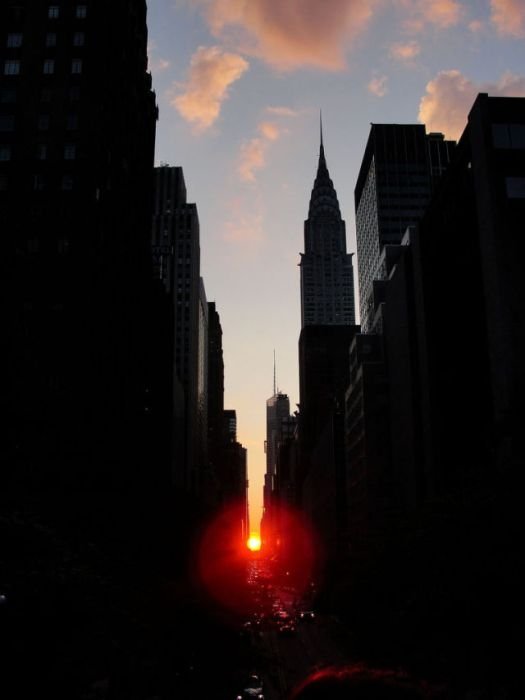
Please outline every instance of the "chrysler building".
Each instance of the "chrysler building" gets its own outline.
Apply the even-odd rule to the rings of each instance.
[[[316,325],[353,325],[355,321],[354,292],[352,254],[347,254],[345,223],[341,216],[337,195],[328,171],[325,158],[321,124],[319,163],[310,201],[308,217],[304,224],[304,246],[305,252],[301,254],[301,326]]]

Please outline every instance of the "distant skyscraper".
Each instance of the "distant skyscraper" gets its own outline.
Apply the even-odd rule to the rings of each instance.
[[[324,151],[322,129],[318,169],[311,196],[308,217],[304,224],[304,243],[305,251],[301,256],[301,325],[351,325],[355,323],[354,289],[352,255],[347,253],[345,223],[342,219],[336,192],[327,168]]]
[[[355,190],[356,227],[361,327],[364,333],[372,331],[374,311],[374,280],[386,279],[384,248],[390,244],[399,245],[407,228],[419,221],[430,199],[434,182],[448,166],[455,144],[451,141],[445,141],[442,134],[426,134],[425,125],[372,124]]]
[[[174,313],[174,340],[176,372],[184,389],[187,427],[186,444],[186,472],[179,475],[178,485],[185,490],[194,491],[198,488],[199,461],[202,461],[202,451],[199,446],[208,442],[206,438],[201,439],[206,423],[205,417],[206,403],[205,395],[207,347],[205,337],[207,330],[207,308],[204,289],[200,276],[200,258],[199,223],[196,204],[187,202],[182,168],[163,166],[155,169],[155,190],[152,235],[152,246],[156,273],[172,300]]]

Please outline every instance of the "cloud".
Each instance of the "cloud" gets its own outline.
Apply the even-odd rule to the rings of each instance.
[[[383,75],[381,76],[376,76],[371,79],[367,86],[368,91],[378,97],[382,97],[388,92],[386,84],[388,80],[387,76]]]
[[[442,71],[431,81],[426,85],[426,94],[421,99],[419,109],[419,121],[426,124],[428,131],[435,131],[442,132],[449,138],[458,139],[466,125],[468,113],[478,93],[485,92],[493,96],[525,96],[525,76],[517,76],[506,72],[497,83],[485,83],[477,84],[466,77],[457,70]]]
[[[241,52],[256,56],[279,69],[290,70],[307,66],[328,70],[340,70],[345,67],[345,52],[365,29],[371,20],[375,8],[382,0],[287,0],[198,0],[204,9],[205,17],[213,34],[232,43]]]
[[[150,41],[147,46],[148,64],[148,69],[153,73],[157,73],[167,69],[171,65],[169,60],[162,58],[157,58],[153,56],[157,50],[157,46],[154,41]]]
[[[525,37],[525,0],[490,0],[491,12],[491,20],[495,25],[500,34],[516,37]]]
[[[397,0],[397,4],[408,13],[404,25],[406,30],[412,33],[420,32],[423,29],[425,24],[431,24],[441,28],[447,28],[458,24],[462,18],[463,10],[461,3],[457,0]]]
[[[241,146],[241,150],[238,169],[241,179],[247,182],[255,182],[255,171],[264,168],[266,161],[267,142],[259,137],[255,137]]]
[[[279,139],[281,135],[281,129],[274,122],[261,122],[258,126],[258,131],[260,135],[244,143],[241,147],[238,168],[238,172],[242,180],[246,182],[256,182],[256,177],[255,172],[264,168],[266,164],[266,156],[270,143]]]
[[[196,131],[202,131],[212,126],[219,116],[222,104],[228,96],[228,88],[243,75],[249,66],[248,62],[239,55],[225,52],[217,46],[211,47],[200,47],[192,57],[190,66],[189,77],[186,83],[177,87],[183,87],[183,92],[173,97],[170,102],[178,111],[185,120],[194,125]]]
[[[414,41],[403,43],[395,43],[390,46],[390,55],[397,60],[406,61],[410,61],[416,57],[420,52],[421,49],[419,43]]]
[[[264,239],[263,230],[263,217],[257,202],[248,204],[239,198],[235,198],[228,202],[228,210],[230,217],[225,221],[223,237],[229,243],[240,244],[245,247],[257,246],[262,243]]]
[[[271,141],[277,140],[280,135],[280,131],[277,125],[271,122],[261,122],[258,127],[261,134],[267,139]]]
[[[468,27],[469,31],[470,31],[475,34],[482,33],[485,29],[485,25],[483,21],[479,20],[473,20],[469,22]]]
[[[266,108],[266,112],[278,116],[291,117],[295,117],[299,115],[299,112],[290,108],[281,106],[270,106]]]

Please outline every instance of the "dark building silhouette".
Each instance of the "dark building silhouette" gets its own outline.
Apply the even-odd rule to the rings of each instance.
[[[0,218],[3,232],[2,279],[3,344],[9,358],[4,366],[2,406],[9,416],[0,457],[7,480],[48,488],[58,484],[102,486],[147,482],[155,471],[147,464],[158,443],[155,421],[150,418],[164,400],[159,394],[156,371],[151,354],[156,342],[156,297],[151,281],[149,238],[153,155],[157,110],[147,67],[146,4],[144,0],[55,4],[22,1],[1,3],[0,20],[5,35],[0,48]]]
[[[352,255],[347,253],[345,223],[341,216],[337,195],[327,168],[321,129],[321,138],[318,168],[311,196],[308,217],[304,224],[304,244],[305,252],[301,254],[301,326],[312,325],[346,325],[355,323],[354,282],[353,278]]]
[[[208,454],[211,473],[215,479],[222,463],[225,440],[224,429],[224,366],[222,342],[222,329],[215,302],[208,302],[208,404],[207,408],[208,426]],[[220,484],[216,483],[215,490],[218,490]]]
[[[523,443],[519,431],[524,416],[525,356],[525,287],[519,261],[525,251],[521,232],[525,207],[525,100],[521,98],[493,98],[481,93],[477,98],[469,114],[467,126],[458,144],[457,155],[420,225],[417,239],[420,269],[420,286],[416,290],[418,321],[425,334],[428,380],[425,422],[433,427],[425,442],[425,453],[434,464],[427,469],[432,476],[430,486],[434,492],[471,491],[488,479],[492,485],[523,463]],[[445,263],[446,285],[441,284],[436,262],[436,236],[441,229],[454,244],[454,255]],[[441,334],[447,308],[466,290],[468,294],[468,314],[446,314],[447,337]],[[464,360],[458,357],[458,347]]]
[[[268,548],[274,548],[279,535],[278,528],[278,520],[279,498],[277,491],[277,465],[279,445],[283,437],[283,428],[285,423],[290,417],[290,407],[288,395],[279,392],[274,385],[274,394],[266,401],[266,432],[267,438],[265,442],[266,462],[266,471],[264,480],[263,503],[263,514],[261,524],[261,532],[263,545]]]
[[[355,189],[356,231],[358,260],[361,327],[366,332],[372,331],[377,300],[374,300],[374,281],[385,279],[385,261],[382,255],[386,246],[399,244],[407,227],[420,219],[430,199],[434,185],[446,167],[453,151],[454,142],[445,141],[442,134],[426,134],[425,125],[372,124]]]
[[[298,435],[298,443],[292,451],[292,460],[298,462],[294,475],[295,484],[290,487],[301,507],[318,530],[325,550],[330,554],[335,553],[341,536],[345,512],[343,416],[344,412],[344,393],[348,383],[348,355],[350,343],[359,327],[355,326],[355,317],[352,256],[346,252],[345,224],[341,217],[337,195],[327,168],[321,131],[321,142],[318,168],[310,200],[308,218],[305,222],[305,253],[301,255],[301,294],[302,328],[299,340],[300,405]]]
[[[175,483],[178,488],[189,493],[198,494],[207,464],[206,448],[207,442],[206,414],[207,410],[207,306],[203,283],[200,277],[200,259],[199,222],[196,204],[188,203],[182,168],[165,166],[155,168],[154,212],[152,230],[152,245],[154,266],[157,279],[161,280],[172,305],[174,335],[173,344],[175,372],[184,392],[184,411],[185,423],[181,454],[176,455]]]

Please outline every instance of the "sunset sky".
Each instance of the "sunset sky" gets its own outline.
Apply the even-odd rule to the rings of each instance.
[[[525,96],[525,0],[148,0],[149,56],[160,113],[157,129],[156,161],[183,167],[189,200],[197,204],[200,219],[201,269],[209,301],[215,301],[222,322],[225,369],[225,407],[237,409],[239,439],[248,449],[252,528],[259,528],[264,470],[265,405],[273,390],[273,350],[277,358],[278,389],[289,395],[292,409],[299,400],[297,348],[300,326],[299,252],[303,250],[303,226],[317,165],[319,145],[319,112],[322,108],[326,158],[347,226],[347,251],[356,252],[353,191],[371,123],[426,123],[428,131],[441,131],[449,138],[458,138],[465,124],[467,113],[477,93]],[[354,256],[354,275],[357,284],[357,262]]]

